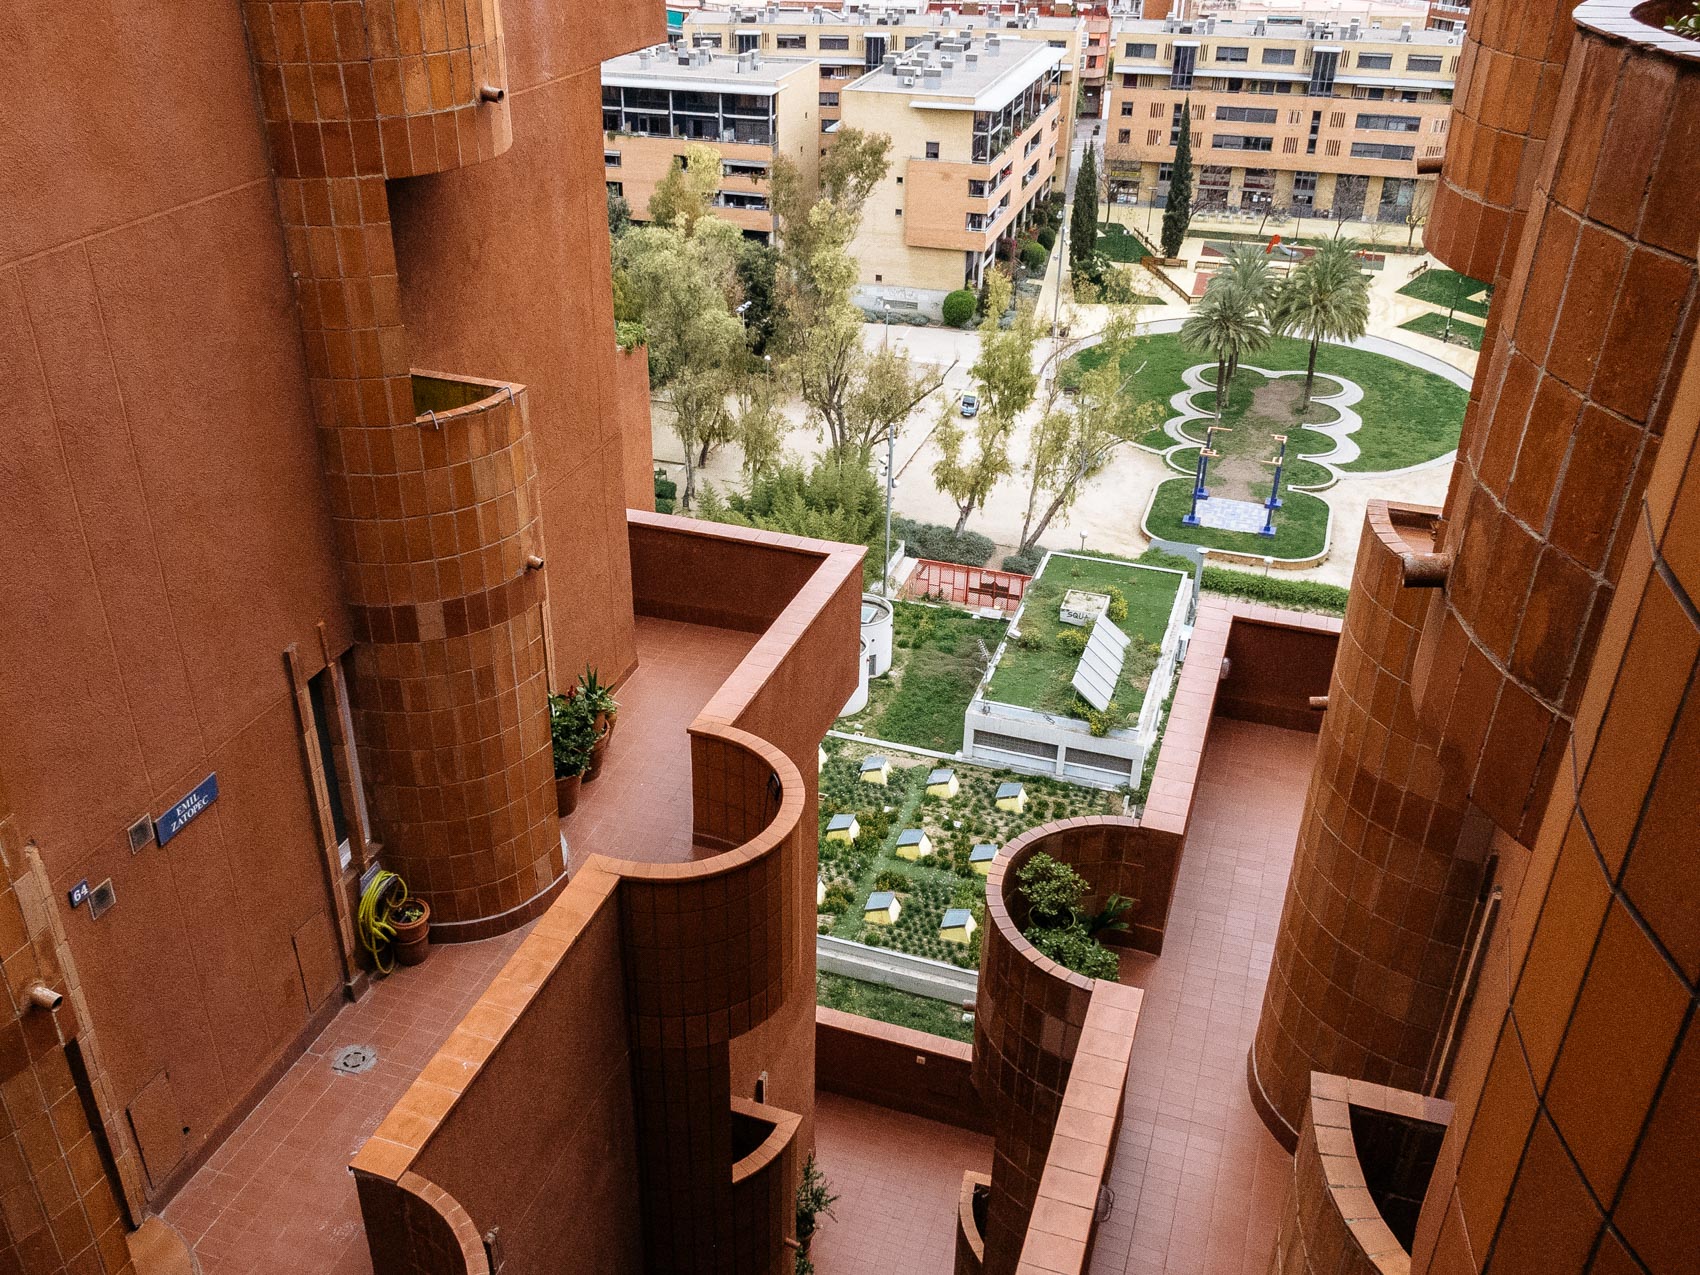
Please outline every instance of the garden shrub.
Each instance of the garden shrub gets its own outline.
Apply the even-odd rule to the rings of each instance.
[[[1202,583],[1205,590],[1275,605],[1315,610],[1337,615],[1344,615],[1348,597],[1347,588],[1309,580],[1298,580],[1216,567],[1205,566]]]
[[[821,910],[836,913],[842,912],[849,908],[854,900],[851,888],[843,883],[835,883],[828,887]]]
[[[875,879],[874,888],[879,891],[908,892],[912,889],[913,885],[911,878],[905,873],[894,870],[887,870],[880,873]]]
[[[1074,869],[1045,852],[1037,852],[1029,857],[1017,872],[1019,890],[1029,905],[1029,926],[1058,927],[1072,923],[1077,905],[1089,889],[1087,881]]]
[[[1022,263],[1028,270],[1036,272],[1043,269],[1048,258],[1048,252],[1044,245],[1037,242],[1029,242],[1020,249],[1020,258]]]
[[[1067,652],[1078,656],[1083,654],[1090,639],[1086,630],[1070,627],[1059,633],[1057,640],[1060,647]]]
[[[1048,252],[1053,248],[1057,240],[1057,231],[1048,225],[1040,227],[1036,237],[1037,241]]]
[[[910,554],[916,557],[977,567],[985,565],[995,546],[989,538],[974,532],[964,532],[959,535],[950,527],[937,524],[919,523],[906,518],[893,518],[893,537],[903,539]]]
[[[1115,953],[1104,947],[1089,934],[1084,924],[1077,922],[1064,928],[1033,929],[1025,936],[1041,954],[1073,971],[1089,978],[1115,980],[1119,977],[1119,961]]]
[[[1000,564],[1003,571],[1032,576],[1036,572],[1046,552],[1042,547],[1036,546],[1025,553],[1019,553],[1006,556]]]
[[[1128,605],[1125,595],[1120,588],[1114,585],[1108,585],[1105,590],[1109,600],[1107,611],[1108,618],[1113,622],[1119,624],[1127,619],[1128,611]]]
[[[667,477],[665,471],[657,469],[654,475],[654,496],[658,499],[674,500],[677,495],[677,485],[675,481]]]
[[[670,514],[674,512],[676,503],[673,499],[657,497],[655,501],[655,506],[656,512],[664,514]]]
[[[1040,634],[1028,632],[1023,632],[1016,637],[1015,642],[1017,648],[1026,651],[1034,651],[1043,650],[1046,644],[1044,637]]]
[[[975,293],[965,289],[960,289],[947,294],[942,305],[943,322],[950,327],[967,328],[972,322],[976,306]]]

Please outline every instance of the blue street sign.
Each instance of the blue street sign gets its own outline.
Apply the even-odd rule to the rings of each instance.
[[[209,775],[193,790],[156,819],[155,825],[157,845],[164,845],[219,797],[216,772]]]

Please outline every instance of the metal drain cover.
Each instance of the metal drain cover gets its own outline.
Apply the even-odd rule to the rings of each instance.
[[[379,1060],[375,1047],[364,1045],[349,1045],[338,1050],[334,1056],[331,1064],[334,1071],[346,1074],[360,1074],[371,1070]]]

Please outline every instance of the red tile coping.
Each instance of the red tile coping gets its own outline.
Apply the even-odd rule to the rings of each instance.
[[[1451,1124],[1453,1103],[1392,1087],[1313,1071],[1309,1099],[1271,1271],[1273,1275],[1410,1275],[1412,1258],[1387,1225],[1367,1186],[1351,1124],[1352,1106],[1442,1126]]]
[[[1064,1093],[1057,1133],[1052,1139],[1016,1275],[1077,1275],[1087,1269],[1096,1225],[1099,1193],[1109,1171],[1119,1131],[1133,1041],[1143,997],[1141,989],[1100,980],[1094,984],[1081,1041]]]
[[[750,604],[745,618],[771,617],[762,636],[691,725],[694,832],[698,840],[730,848],[694,862],[646,863],[593,854],[552,903],[500,973],[352,1162],[369,1228],[390,1225],[407,1212],[406,1199],[384,1198],[413,1168],[577,945],[613,905],[618,963],[626,970],[628,1048],[639,1051],[712,1045],[749,1031],[779,1008],[794,964],[786,954],[796,929],[787,919],[788,894],[811,789],[784,748],[741,727],[769,686],[804,673],[835,710],[850,691],[862,549],[738,528],[715,526],[634,510],[627,513],[634,540],[634,581],[640,564],[664,574],[640,589],[640,609],[671,587],[688,609],[693,592],[681,570],[703,583],[702,563],[676,550],[703,545],[790,556],[805,574],[785,598],[750,588],[730,595]],[[784,1163],[801,1118],[784,1120],[728,1186],[772,1212],[763,1166]],[[787,662],[823,623],[845,628],[844,656],[833,666],[792,669]],[[810,706],[791,704],[791,719],[819,736]],[[424,1243],[419,1228],[407,1222],[408,1243]],[[632,1096],[640,1106],[651,1098],[647,1089]]]

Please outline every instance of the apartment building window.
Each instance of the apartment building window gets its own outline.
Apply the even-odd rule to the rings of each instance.
[[[1261,61],[1263,65],[1286,66],[1291,66],[1295,64],[1296,58],[1296,50],[1289,48],[1264,48],[1261,53]]]
[[[1385,99],[1386,91],[1384,87],[1368,87],[1357,90],[1364,99],[1380,101]]]
[[[1160,184],[1166,185],[1172,181],[1173,169],[1173,163],[1164,162],[1158,165],[1158,174],[1157,179]]]
[[[1126,45],[1126,57],[1130,59],[1139,59],[1154,60],[1157,55],[1156,43],[1137,43],[1131,42]]]
[[[1169,88],[1179,90],[1192,90],[1198,50],[1196,45],[1177,44],[1174,49],[1174,58],[1171,68]]]
[[[1391,69],[1392,59],[1391,54],[1376,54],[1360,52],[1356,54],[1355,65],[1360,69]]]
[[[613,197],[618,198],[623,198],[623,182],[617,181],[611,181],[605,183],[608,194]]]
[[[324,771],[325,785],[335,839],[343,853],[342,863],[350,862],[349,824],[344,806],[342,784],[336,762],[336,752],[330,726],[330,716],[336,707],[335,689],[331,684],[332,671],[328,668],[314,675],[307,683],[316,739]],[[339,723],[347,730],[348,723]]]
[[[1314,207],[1318,173],[1301,171],[1294,174],[1292,200],[1293,205],[1309,208]]]
[[[1312,96],[1332,96],[1338,63],[1339,52],[1335,50],[1324,50],[1318,49],[1315,53],[1311,70],[1311,75],[1307,92]]]
[[[1316,154],[1322,115],[1321,111],[1312,111],[1306,149],[1306,154]]]
[[[821,92],[819,95],[819,104],[824,107],[838,107],[840,104],[840,96],[838,92]]]
[[[1120,115],[1125,118],[1133,116],[1133,103],[1130,101],[1123,101],[1120,107]]]
[[[742,53],[760,49],[761,39],[760,33],[745,33],[741,32],[736,34],[737,44],[737,52]]]
[[[850,44],[848,36],[828,36],[824,35],[819,38],[819,50],[824,51],[848,51]]]
[[[742,177],[754,180],[760,180],[767,177],[769,169],[765,162],[752,160],[724,160],[721,165],[722,175],[729,177]]]
[[[864,66],[871,70],[881,66],[888,50],[889,37],[883,34],[877,35],[864,35]]]
[[[1171,147],[1179,145],[1183,104],[1178,103],[1173,105],[1170,129],[1169,143]]]
[[[1261,108],[1226,106],[1216,106],[1215,111],[1215,120],[1222,121],[1258,124],[1275,124],[1277,117],[1277,111],[1271,108]]]
[[[719,49],[723,47],[723,36],[717,32],[707,34],[699,34],[693,37],[693,47]]]
[[[927,141],[925,144],[925,158],[935,160],[940,158],[940,143],[936,141]]]
[[[1131,129],[1119,129],[1117,135],[1117,141],[1121,144],[1129,144],[1131,141]]]
[[[1400,90],[1397,100],[1406,103],[1414,103],[1420,100],[1422,94],[1416,90]],[[1447,90],[1445,95],[1436,94],[1437,100],[1450,100],[1450,94]]]
[[[1226,134],[1216,134],[1211,141],[1214,149],[1269,152],[1273,150],[1273,139],[1269,137]]]
[[[1420,131],[1421,118],[1414,116],[1359,113],[1356,117],[1355,126],[1361,130],[1386,131],[1413,133]]]
[[[807,48],[807,36],[802,34],[788,35],[781,34],[776,36],[775,44],[777,49],[784,50],[803,50]]]
[[[1408,55],[1406,61],[1406,70],[1412,72],[1426,73],[1431,72],[1440,72],[1442,64],[1442,58],[1434,56],[1426,56]]]
[[[769,207],[767,198],[763,195],[740,192],[719,191],[713,202],[714,206],[735,209],[765,211]]]
[[[1207,207],[1214,206],[1218,207],[1225,206],[1230,182],[1230,167],[1214,165],[1204,165],[1199,168],[1198,195],[1197,201],[1200,206]]]
[[[1215,55],[1216,62],[1233,63],[1244,63],[1248,61],[1249,51],[1249,46],[1218,46]]]
[[[617,167],[621,166],[622,160],[622,155],[620,151],[616,150],[605,150],[604,155],[605,167]]]
[[[1415,146],[1362,142],[1355,142],[1351,144],[1350,154],[1352,158],[1380,159],[1385,160],[1410,160],[1414,158]]]
[[[1047,41],[1048,47],[1056,49],[1066,49],[1067,45],[1065,40],[1052,39]],[[1094,65],[1097,59],[1092,59]]]

